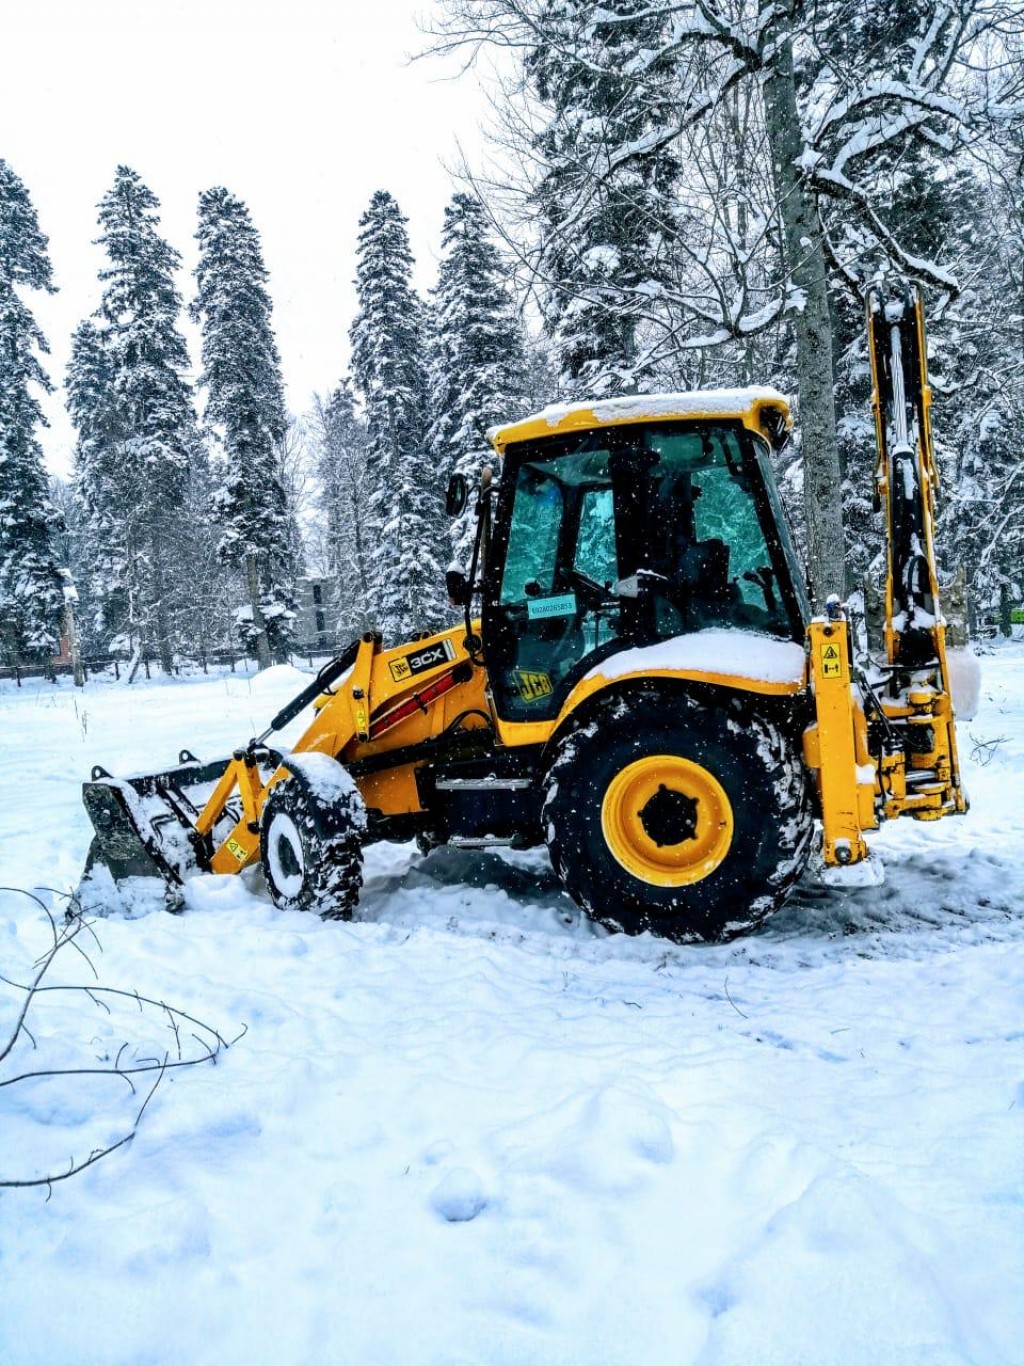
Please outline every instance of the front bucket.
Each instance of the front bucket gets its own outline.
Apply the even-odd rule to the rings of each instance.
[[[181,885],[190,874],[209,867],[210,843],[195,831],[195,822],[209,791],[226,769],[227,759],[204,764],[184,750],[176,767],[163,772],[117,779],[98,767],[93,769],[91,781],[83,783],[83,802],[95,830],[83,877],[98,864],[107,867],[116,881],[131,877],[161,877],[170,887]]]

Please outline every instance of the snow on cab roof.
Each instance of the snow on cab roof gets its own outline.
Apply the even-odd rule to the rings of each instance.
[[[540,412],[513,423],[491,427],[486,436],[499,452],[512,443],[552,434],[603,425],[616,425],[647,420],[668,420],[676,418],[723,417],[740,418],[755,429],[759,427],[761,410],[770,408],[781,414],[787,429],[791,424],[788,403],[784,395],[773,387],[751,387],[731,389],[711,389],[687,392],[628,396],[547,407]]]

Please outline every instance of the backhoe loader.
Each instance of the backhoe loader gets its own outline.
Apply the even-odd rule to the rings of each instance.
[[[847,611],[836,597],[814,617],[770,467],[792,424],[785,397],[769,388],[631,397],[552,408],[490,432],[501,475],[486,468],[476,491],[477,537],[469,570],[450,569],[447,587],[465,619],[440,632],[395,645],[370,632],[341,652],[256,738],[212,764],[185,752],[169,771],[118,780],[97,767],[83,793],[96,832],[87,869],[104,864],[117,879],[156,874],[176,888],[197,872],[233,874],[259,864],[274,904],[347,919],[358,902],[363,845],[380,838],[473,848],[546,845],[561,884],[590,917],[613,930],[654,933],[678,941],[718,941],[748,929],[780,905],[804,869],[820,823],[820,854],[826,867],[856,865],[870,856],[864,833],[902,814],[930,820],[965,811],[932,540],[936,476],[930,426],[923,311],[916,288],[879,286],[868,297],[867,320],[878,452],[876,488],[887,540],[884,657],[868,665],[854,651]],[[269,737],[310,706],[313,718],[292,751],[274,749]],[[455,475],[448,488],[449,514],[467,507],[467,481]]]

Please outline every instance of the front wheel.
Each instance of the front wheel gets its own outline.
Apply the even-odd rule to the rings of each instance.
[[[567,891],[593,919],[612,929],[634,934],[647,930],[679,942],[724,940],[750,928],[779,906],[806,864],[813,828],[806,774],[795,746],[781,727],[737,696],[715,703],[665,689],[639,688],[610,700],[562,739],[548,773],[543,816],[552,862]]]
[[[285,762],[291,774],[272,787],[263,809],[260,833],[260,854],[265,880],[273,902],[281,909],[315,910],[323,919],[350,919],[362,886],[362,839],[366,826],[365,808],[353,781],[340,763],[321,753],[290,755]]]

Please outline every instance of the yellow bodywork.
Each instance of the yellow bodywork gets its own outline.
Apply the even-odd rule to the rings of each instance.
[[[425,639],[383,650],[374,636],[363,639],[351,672],[317,700],[315,716],[293,752],[320,752],[351,766],[397,751],[415,751],[426,742],[440,737],[460,717],[463,731],[491,727],[501,746],[545,745],[584,704],[609,687],[652,678],[674,679],[773,696],[794,696],[803,690],[802,678],[785,683],[765,683],[712,670],[658,670],[624,674],[612,680],[600,676],[580,681],[556,718],[535,722],[508,722],[497,716],[489,694],[486,669],[472,662],[465,645],[465,628],[461,625]],[[263,781],[257,764],[244,752],[232,759],[195,824],[200,835],[211,835],[237,790],[241,798],[243,816],[215,850],[210,865],[214,872],[234,873],[256,861],[259,855],[259,821],[265,799],[272,786],[288,775],[286,762]],[[408,761],[355,776],[366,807],[388,818],[423,811],[414,773],[425,757],[412,752]],[[440,646],[447,653],[442,663],[412,676],[402,670],[405,662]],[[425,697],[432,685],[457,673],[461,677],[436,698]]]

